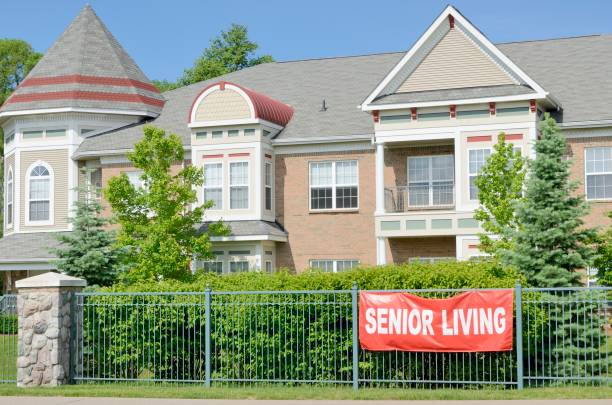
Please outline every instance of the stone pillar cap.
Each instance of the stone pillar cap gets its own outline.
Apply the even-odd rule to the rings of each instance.
[[[16,284],[17,289],[26,288],[34,288],[57,287],[85,287],[87,284],[86,280],[75,277],[53,272],[49,272],[24,279],[18,280]]]

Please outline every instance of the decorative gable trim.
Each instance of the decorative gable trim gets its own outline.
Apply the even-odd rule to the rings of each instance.
[[[374,100],[381,96],[391,94],[389,89],[398,87],[408,77],[401,73],[407,68],[410,73],[451,29],[460,29],[469,39],[485,48],[493,60],[497,64],[519,83],[523,83],[535,90],[536,94],[531,93],[528,97],[532,99],[539,99],[546,98],[550,95],[537,83],[507,57],[496,47],[454,7],[448,6],[436,19],[398,63],[368,96],[361,105],[362,111],[369,111],[377,109],[406,108],[424,106],[452,104],[461,104],[482,102],[482,99],[474,100],[447,100],[435,103],[413,103],[381,105],[370,105]],[[493,97],[485,101],[508,101],[526,99],[526,95]]]

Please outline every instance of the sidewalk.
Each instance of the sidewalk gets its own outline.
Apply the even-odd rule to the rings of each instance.
[[[529,404],[542,405],[600,405],[609,404],[611,400],[587,400],[583,399],[569,400],[501,400],[471,401],[403,401],[354,401],[294,400],[204,400],[182,399],[121,398],[53,397],[0,397],[0,405],[119,405],[247,405],[261,405],[273,403],[275,405],[345,405],[349,404],[372,405],[475,405],[525,405]]]

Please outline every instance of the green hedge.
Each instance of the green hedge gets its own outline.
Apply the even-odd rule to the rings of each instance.
[[[472,288],[512,288],[517,280],[525,280],[516,271],[503,267],[495,261],[465,261],[461,262],[449,261],[431,264],[425,263],[416,263],[375,267],[363,267],[335,274],[312,271],[296,274],[285,271],[269,274],[252,272],[227,275],[218,275],[211,273],[199,273],[189,282],[166,281],[143,283],[131,285],[117,285],[100,291],[145,292],[190,291],[204,291],[208,285],[214,291],[270,291],[303,290],[349,290],[355,282],[360,289],[425,289],[434,288],[449,289]]]

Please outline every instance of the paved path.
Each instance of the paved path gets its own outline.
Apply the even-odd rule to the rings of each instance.
[[[0,397],[0,405],[130,405],[262,405],[266,404],[283,405],[346,405],[350,404],[369,405],[486,405],[587,405],[609,405],[611,400],[503,400],[471,401],[467,400],[457,401],[343,401],[307,400],[301,401],[293,400],[204,400],[182,399],[118,398],[39,397]]]

